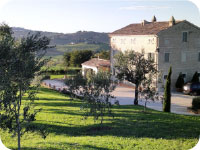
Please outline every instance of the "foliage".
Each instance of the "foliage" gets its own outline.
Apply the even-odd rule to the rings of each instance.
[[[181,89],[183,88],[184,83],[184,79],[182,73],[180,73],[177,79],[176,84],[175,83],[176,88]]]
[[[67,53],[64,53],[63,57],[65,65],[68,66],[70,66],[70,62],[71,54],[70,52],[65,52]]]
[[[172,67],[170,67],[169,70],[167,78],[165,85],[164,96],[163,111],[166,112],[170,112],[171,106],[171,81]]]
[[[102,51],[100,52],[95,54],[94,57],[99,57],[101,59],[110,60],[110,51]]]
[[[96,74],[90,74],[85,76],[88,78],[81,77],[81,75],[79,75],[73,78],[66,81],[67,86],[68,85],[71,92],[77,95],[79,95],[83,97],[84,103],[82,107],[83,110],[85,110],[85,116],[86,118],[91,115],[94,117],[94,121],[98,120],[100,116],[101,125],[102,125],[104,116],[107,113],[111,115],[111,106],[110,98],[112,98],[112,94],[111,96],[110,92],[114,91],[115,85],[111,79],[109,74],[105,72],[99,72]]]
[[[42,111],[37,114],[37,119],[35,124],[38,126],[44,126],[50,133],[44,141],[39,135],[32,133],[25,134],[22,138],[22,142],[23,150],[93,150],[97,149],[102,150],[117,150],[121,149],[134,150],[140,149],[141,150],[188,150],[195,146],[199,139],[200,132],[199,128],[200,120],[200,116],[183,115],[179,115],[171,113],[165,113],[147,108],[148,112],[147,114],[141,113],[143,110],[143,106],[135,106],[127,105],[113,106],[112,111],[115,117],[114,120],[106,115],[104,116],[103,130],[98,130],[97,125],[93,121],[93,117],[88,117],[87,121],[82,119],[83,112],[79,110],[83,103],[78,98],[71,101],[69,96],[64,95],[51,89],[41,88],[37,94],[38,100],[35,100],[35,104],[36,108],[42,108]],[[0,130],[1,139],[5,146],[13,150],[17,149],[17,140],[8,132],[4,130]],[[26,98],[23,99],[22,104],[26,103]],[[105,127],[109,126],[109,128]]]
[[[93,52],[101,52],[103,50],[110,50],[110,48],[109,44],[103,43],[94,44],[80,43],[76,43],[78,44],[69,45],[71,44],[62,45],[58,45],[56,46],[56,50],[60,52],[70,52],[78,50],[79,51],[85,50],[89,50]]]
[[[195,72],[191,81],[193,83],[198,83],[199,81],[199,76],[198,72]]]
[[[156,78],[152,76],[154,75],[149,74],[149,78],[143,81],[142,84],[142,88],[140,92],[140,98],[144,99],[145,100],[144,111],[144,112],[146,111],[146,107],[148,100],[155,101],[155,100],[159,100],[161,98],[156,90],[155,86],[153,84],[153,79]]]
[[[84,87],[85,87],[87,80],[83,78],[81,74],[80,73],[72,77],[65,80],[66,85],[69,87],[68,89],[71,94],[71,97],[72,99],[76,97],[76,95],[82,96],[81,90],[83,86]]]
[[[45,80],[50,79],[50,75],[44,75],[42,78],[42,80]]]
[[[193,97],[192,104],[192,109],[196,110],[199,109],[200,109],[200,97],[195,97],[194,99]]]
[[[76,51],[68,52],[64,54],[64,59],[63,57],[65,64],[68,66],[66,67],[71,66],[76,67],[80,67],[82,63],[90,59],[93,54],[93,52],[89,50],[85,50],[83,51]]]
[[[145,59],[144,54],[132,51],[127,51],[124,53],[121,52],[115,55],[115,60],[114,64],[116,69],[117,77],[117,78],[121,80],[124,79],[134,84],[135,84],[135,95],[134,104],[137,105],[138,105],[138,93],[139,93],[138,89],[142,82],[146,80],[148,76],[148,74],[152,74],[153,75],[157,73],[156,64],[151,60]]]
[[[0,83],[0,116],[0,120],[1,124],[0,127],[4,129],[9,129],[9,131],[14,133],[18,135],[18,149],[20,150],[20,142],[21,142],[20,138],[25,132],[34,131],[35,127],[31,123],[35,121],[35,117],[39,110],[34,110],[32,106],[33,102],[35,98],[35,93],[37,92],[36,87],[31,87],[31,82],[33,81],[34,77],[40,75],[40,70],[43,65],[49,60],[41,58],[45,55],[45,50],[50,47],[48,46],[49,42],[49,39],[45,37],[40,37],[40,34],[38,33],[34,35],[29,35],[25,38],[23,38],[19,41],[15,41],[15,40],[12,36],[12,32],[11,28],[6,25],[1,25],[0,30]],[[28,95],[29,101],[26,101],[25,105],[22,105],[21,102],[22,99],[25,94]],[[47,134],[41,128],[41,133]],[[46,137],[46,135],[43,136]]]

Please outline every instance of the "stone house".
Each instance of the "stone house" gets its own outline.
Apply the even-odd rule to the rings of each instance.
[[[200,73],[200,28],[193,24],[185,20],[181,21],[175,21],[174,17],[171,17],[170,21],[157,22],[155,16],[154,16],[151,22],[145,20],[140,23],[135,24],[131,24],[127,26],[113,32],[109,34],[110,39],[111,51],[111,70],[114,76],[115,70],[113,61],[113,57],[117,52],[122,51],[133,50],[139,52],[143,52],[145,55],[145,57],[154,59],[154,60],[157,65],[157,69],[161,72],[162,76],[161,77],[157,77],[156,81],[161,79],[162,83],[155,82],[157,87],[160,91],[164,84],[168,71],[169,67],[172,66],[172,88],[175,89],[175,84],[177,79],[180,72],[183,74],[185,82],[190,81],[196,70]]]
[[[97,58],[93,58],[81,64],[82,66],[82,75],[85,76],[88,70],[89,70],[95,73],[95,74],[99,72],[97,71],[110,71],[110,61],[108,60],[101,59]]]

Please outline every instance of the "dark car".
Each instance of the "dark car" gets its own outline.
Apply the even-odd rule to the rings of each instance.
[[[200,83],[199,82],[197,83],[186,83],[183,87],[183,93],[186,94],[195,95],[199,95],[200,93]]]

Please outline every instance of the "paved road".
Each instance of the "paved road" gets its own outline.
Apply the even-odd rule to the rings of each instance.
[[[65,83],[64,84],[62,80],[55,79],[53,80],[47,79],[49,80],[44,80],[41,82],[50,88],[56,89],[57,90],[61,89],[62,90],[64,88],[68,89],[66,88],[68,88]]]
[[[188,95],[184,95],[181,93],[172,93],[171,104],[171,112],[178,114],[192,115],[192,113],[190,113],[187,111],[187,107],[191,107],[193,97]],[[118,86],[112,93],[116,98],[116,100],[118,100],[120,105],[133,105],[134,95],[134,89],[121,86]],[[65,88],[67,88],[67,87],[63,82],[62,80],[44,80],[43,83],[44,83],[48,86],[51,85],[51,88],[57,89],[57,90]],[[161,101],[157,101],[153,102],[154,101],[148,101],[147,106],[147,107],[155,110],[162,111],[162,103]],[[143,105],[144,107],[145,101],[139,100],[139,105]],[[116,101],[112,100],[112,104],[113,103]]]
[[[187,107],[191,107],[193,97],[188,95],[184,95],[181,93],[172,93],[171,102],[171,112],[178,114],[181,114],[192,115],[192,113],[190,113],[187,111]],[[122,105],[131,105],[133,104],[134,96],[134,89],[130,88],[129,88],[118,86],[112,94],[116,97],[116,100],[118,100],[121,106]],[[155,110],[162,111],[162,102],[160,101],[148,101],[147,103],[147,107]],[[145,105],[145,101],[143,100],[139,100],[139,105]]]

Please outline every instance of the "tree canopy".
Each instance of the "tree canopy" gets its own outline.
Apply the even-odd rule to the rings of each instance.
[[[89,50],[84,50],[76,51],[77,50],[70,52],[66,52],[63,57],[64,58],[64,62],[66,66],[80,67],[82,63],[89,60],[93,54],[93,52]]]
[[[31,122],[35,121],[35,116],[39,110],[32,109],[32,105],[35,97],[36,88],[31,84],[36,75],[37,76],[40,75],[40,70],[43,65],[47,62],[47,59],[43,59],[47,48],[50,48],[49,44],[50,40],[46,37],[41,37],[39,33],[32,35],[29,34],[26,38],[23,38],[17,41],[12,36],[12,31],[10,27],[4,24],[0,26],[0,78],[0,128],[7,129],[11,132],[18,135],[18,150],[20,150],[20,137],[26,132],[32,131],[36,131],[35,126]],[[25,95],[27,97],[26,104],[22,106],[22,99]],[[40,130],[44,137],[46,136],[44,130]]]
[[[123,53],[121,52],[115,55],[114,65],[116,70],[117,78],[120,79],[124,79],[134,84],[135,84],[135,97],[134,104],[137,105],[138,103],[138,88],[140,84],[141,86],[142,81],[146,80],[148,78],[148,74],[152,74],[152,75],[157,73],[156,65],[153,60],[144,58],[144,54],[133,51],[126,51]]]

